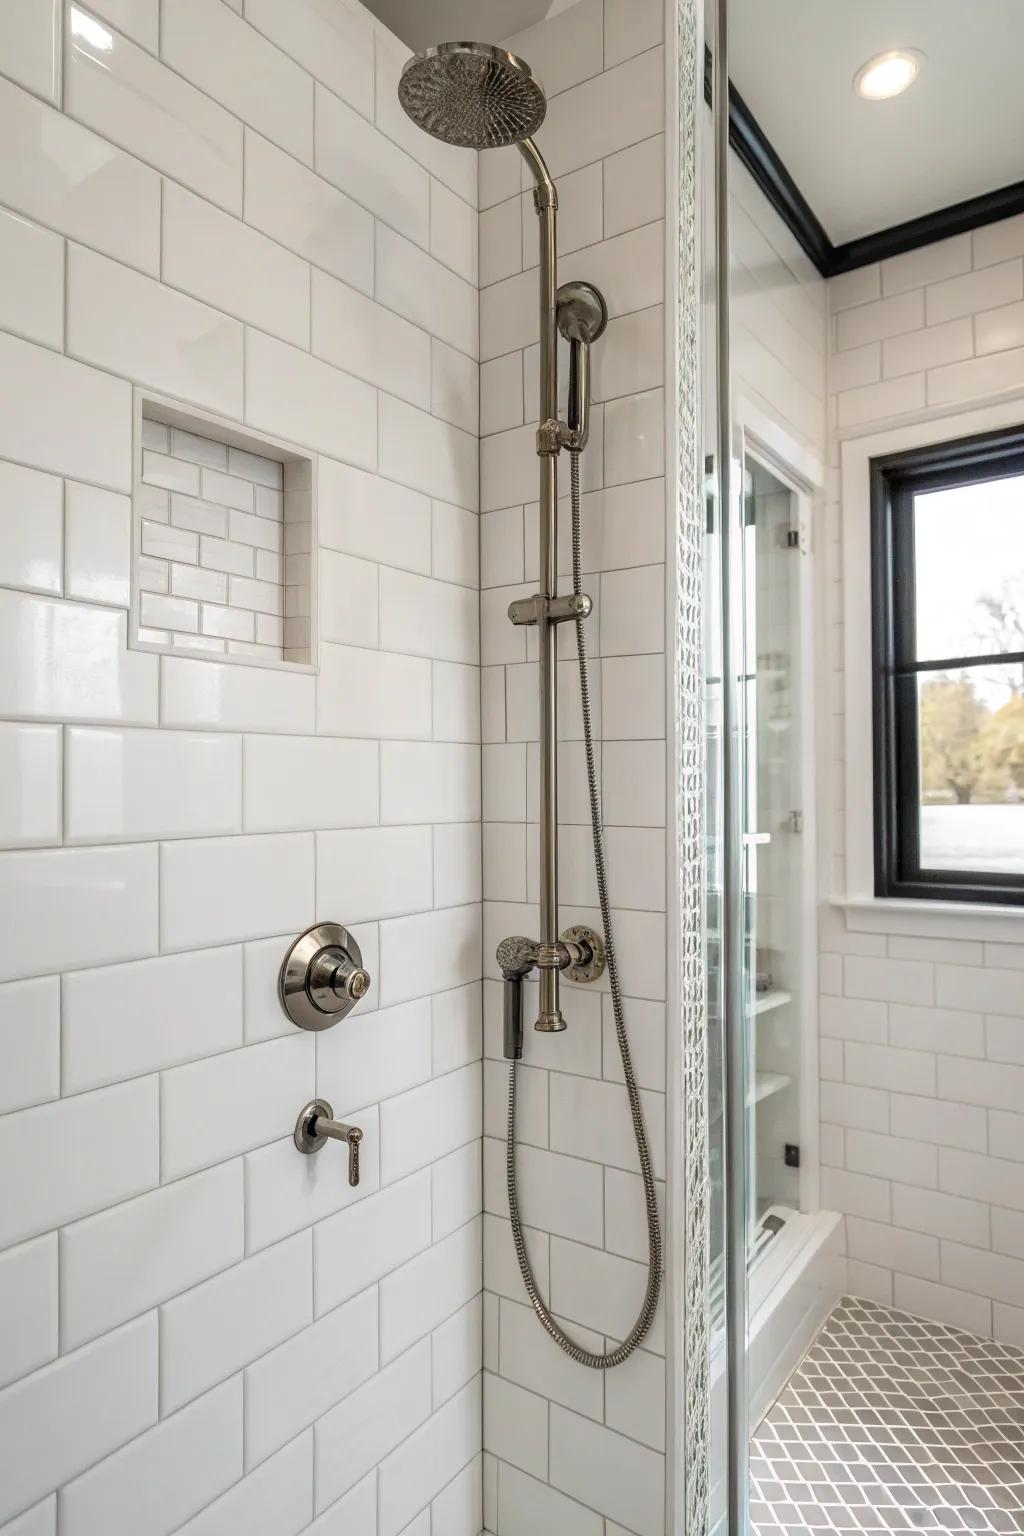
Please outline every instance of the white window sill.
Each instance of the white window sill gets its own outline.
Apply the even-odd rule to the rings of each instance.
[[[868,897],[832,897],[832,904],[844,910],[848,928],[854,931],[879,934],[897,934],[910,937],[949,939],[968,937],[981,941],[1019,943],[1024,941],[1024,906]]]

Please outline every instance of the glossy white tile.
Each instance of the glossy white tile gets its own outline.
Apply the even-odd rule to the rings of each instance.
[[[426,1536],[434,1515],[425,1509],[419,1520],[409,1524],[408,1517],[413,1510],[442,1491],[479,1451],[481,1440],[481,1389],[479,1378],[465,1387],[383,1462],[378,1473],[381,1528],[382,1536],[396,1536],[403,1527],[412,1535]],[[453,1536],[457,1535],[454,1526],[449,1526]]]
[[[320,634],[325,641],[360,647],[375,647],[379,640],[378,568],[375,564],[332,551],[321,551],[319,563],[320,591]]]
[[[79,6],[69,6],[70,37],[65,66],[64,106],[69,115],[227,210],[240,214],[242,194],[242,128],[238,120],[181,76]]]
[[[241,950],[210,947],[192,953],[66,973],[62,979],[62,1079],[64,1093],[77,1093],[225,1051],[242,1044],[242,985]]]
[[[396,306],[385,307],[315,268],[312,274],[313,323],[312,346],[314,353],[348,372],[427,410],[430,406],[431,387],[430,338],[426,332],[394,312]]]
[[[143,270],[155,273],[159,270],[160,177],[155,172],[114,145],[0,79],[0,129],[7,151],[0,166],[0,202],[58,231]]]
[[[377,742],[320,738],[293,739],[281,736],[250,736],[245,739],[245,830],[249,832],[282,831],[372,825],[378,820],[378,747]]]
[[[127,491],[131,483],[131,388],[126,382],[13,337],[0,334],[0,456],[71,477]],[[63,423],[60,433],[52,431],[55,419]]]
[[[12,213],[0,210],[0,325],[6,330],[59,350],[63,342],[63,244],[58,236]],[[36,0],[40,14],[46,8]]]
[[[611,155],[604,163],[604,233],[606,238],[661,218],[664,214],[665,196],[664,171],[664,136],[658,134]]]
[[[372,387],[322,361],[255,330],[247,331],[245,364],[246,400],[245,420],[253,425],[373,471],[377,466],[377,396]]]
[[[313,838],[306,833],[184,840],[161,847],[161,949],[176,950],[305,929],[313,920],[314,875]]]
[[[54,103],[59,103],[60,77],[60,38],[61,8],[59,0],[13,0],[6,14],[2,72],[27,90]]]
[[[112,1528],[123,1508],[132,1508],[141,1528],[164,1532],[172,1530],[235,1482],[242,1472],[242,1383],[238,1378],[215,1390],[178,1414],[167,1419],[70,1484],[61,1491],[61,1521],[70,1536],[87,1536],[95,1530]]]
[[[104,368],[233,417],[242,416],[242,327],[224,315],[107,259],[79,247],[70,248],[68,280],[68,352]]]
[[[128,498],[91,486],[68,482],[65,495],[64,549],[65,561],[65,595],[70,598],[127,608],[130,598],[131,505]]]
[[[275,1532],[279,1536],[295,1536],[307,1527],[312,1515],[312,1480],[313,1452],[312,1433],[308,1432],[296,1438],[180,1528],[183,1536],[231,1536],[240,1529],[256,1534]]]
[[[383,823],[460,822],[478,820],[480,815],[480,752],[476,746],[440,743],[384,742],[381,747],[381,819]]]
[[[334,1106],[357,1106],[382,1101],[428,1080],[431,1074],[431,1010],[429,998],[418,1000],[351,1019],[349,1030],[324,1036],[317,1048],[317,1092],[324,1094]]]
[[[249,129],[245,133],[245,220],[293,252],[367,293],[373,292],[373,218],[362,206]],[[304,4],[321,6],[325,0],[300,0]],[[341,7],[331,7],[340,17]],[[264,0],[277,5],[281,0]]]
[[[0,963],[0,978],[7,980],[88,964],[102,964],[156,953],[157,860],[155,844],[128,848],[50,850],[35,852],[13,852],[0,855],[0,902],[6,939]]]
[[[272,45],[253,28],[221,6],[211,10],[204,0],[164,0],[161,16],[161,57],[174,69],[245,122],[301,160],[312,162],[313,134],[313,87],[309,76],[282,51]]]
[[[433,885],[431,829],[425,825],[317,832],[317,917],[327,921],[329,911],[344,911],[352,921],[374,921],[431,908]]]
[[[5,586],[59,595],[62,588],[63,489],[60,478],[9,463],[0,463],[0,581]]]
[[[321,647],[321,666],[317,718],[317,733],[328,735],[391,738],[430,738],[431,726],[430,662],[425,658],[326,644]]]
[[[373,118],[373,28],[370,16],[360,8],[336,4],[331,0],[249,0],[245,19],[366,118]]]
[[[313,677],[207,661],[162,657],[161,723],[166,726],[211,730],[288,732],[309,735],[314,730],[315,682]]]
[[[380,301],[419,326],[472,358],[478,356],[479,338],[477,290],[475,286],[456,275],[417,246],[379,222],[376,229],[375,270],[375,291]]]
[[[73,1349],[204,1280],[241,1259],[244,1251],[242,1164],[237,1160],[146,1194],[64,1228],[61,1234],[61,1337],[64,1350]]]
[[[281,246],[172,182],[165,181],[163,196],[163,282],[301,348],[308,344],[310,320],[310,271],[304,262]]]
[[[324,1509],[349,1490],[430,1415],[431,1400],[430,1345],[425,1340],[368,1381],[359,1396],[362,1410],[357,1426],[352,1423],[350,1406],[341,1403],[316,1424],[317,1509]]]
[[[167,1071],[161,1077],[161,1177],[164,1183],[292,1134],[297,1111],[312,1095],[314,1084],[314,1038],[298,1030],[290,1037],[250,1046]],[[219,1108],[228,1101],[235,1105],[235,1113],[226,1117]]]
[[[474,436],[479,432],[479,369],[475,360],[433,336],[431,343],[431,400],[431,412]]]
[[[151,1077],[127,1085],[101,1090],[6,1116],[0,1123],[0,1184],[4,1196],[0,1224],[0,1248],[30,1238],[153,1188],[158,1182],[157,1078]],[[19,1149],[28,1135],[39,1139],[31,1166],[27,1167]],[[123,1158],[124,1136],[132,1136],[133,1157]],[[73,1160],[66,1156],[67,1145],[76,1147]]]
[[[61,842],[60,815],[62,771],[61,766],[61,731],[59,726],[6,723],[0,723],[0,847],[9,849],[53,846]]]
[[[436,659],[473,664],[479,659],[479,619],[477,594],[474,589],[382,567],[380,578],[381,645],[386,649],[413,655],[432,656]]]
[[[141,1319],[43,1369],[0,1396],[0,1519],[8,1519],[112,1452],[157,1420],[157,1352],[156,1317]]]
[[[120,842],[173,837],[213,835],[241,830],[241,743],[234,737],[158,731],[127,731],[75,728],[68,731],[66,751],[66,836],[69,843]]]
[[[160,1310],[161,1412],[167,1415],[294,1335],[312,1322],[312,1233],[303,1232],[242,1263],[238,1263],[169,1302]],[[193,1184],[212,1175],[198,1175]],[[241,1258],[241,1246],[233,1257]]]
[[[388,395],[382,395],[380,403],[381,423],[381,473],[424,493],[472,510],[478,506],[478,443],[470,435]]]
[[[6,1328],[0,1343],[0,1389],[46,1364],[57,1356],[58,1348],[57,1287],[58,1235],[53,1232],[0,1254],[0,1308],[6,1318],[18,1325]]]
[[[429,575],[431,567],[431,506],[427,497],[404,486],[326,458],[321,458],[319,477],[319,531],[321,546],[359,557]]]
[[[372,1288],[323,1317],[295,1337],[250,1366],[246,1373],[246,1464],[249,1469],[372,1377],[378,1363],[377,1294]]]
[[[451,191],[435,179],[431,180],[431,194],[430,254],[475,287],[478,283],[477,234],[478,216],[475,207]]]
[[[435,740],[479,742],[481,734],[480,672],[476,666],[435,661],[432,664],[432,688],[433,734]]]
[[[56,976],[0,985],[0,1047],[5,1065],[5,1075],[0,1091],[0,1114],[33,1106],[58,1097],[60,1092],[60,981]]]
[[[429,178],[427,172],[392,141],[383,137],[354,109],[318,84],[316,88],[316,128],[315,165],[318,172],[374,215],[425,249],[429,242]]]

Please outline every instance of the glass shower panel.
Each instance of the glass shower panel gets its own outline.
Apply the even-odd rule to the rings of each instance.
[[[752,1264],[800,1203],[801,979],[803,936],[801,930],[803,864],[800,718],[800,561],[796,496],[776,476],[748,453],[744,466],[743,533],[743,673],[742,677],[744,940],[748,1081],[748,1238]]]

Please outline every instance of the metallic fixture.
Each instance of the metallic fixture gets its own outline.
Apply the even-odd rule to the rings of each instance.
[[[314,1154],[330,1139],[346,1142],[348,1147],[348,1181],[353,1188],[359,1184],[359,1148],[364,1134],[360,1128],[334,1120],[332,1107],[327,1100],[315,1099],[306,1104],[300,1112],[294,1129],[294,1139],[297,1149],[304,1154]]]
[[[739,557],[739,483],[734,475],[731,398],[729,128],[728,0],[716,0],[712,88],[714,119],[716,229],[717,477],[722,627],[722,882],[724,893],[719,912],[723,999],[723,1161],[725,1200],[724,1302],[727,1367],[726,1377],[728,1531],[739,1532],[749,1529],[748,1414],[746,1114],[747,1064],[743,975],[744,917],[742,807],[742,704],[739,679],[744,657],[740,635],[742,619],[732,592]]]
[[[424,131],[448,144],[476,149],[500,147],[515,144],[539,130],[546,113],[546,97],[526,62],[498,47],[478,43],[450,42],[433,47],[407,61],[398,86],[399,101],[409,117]]]
[[[504,979],[504,1053],[510,1062],[506,1169],[512,1232],[522,1279],[533,1308],[549,1336],[577,1363],[602,1370],[624,1361],[648,1333],[657,1306],[662,1274],[662,1246],[653,1170],[625,1026],[612,932],[593,741],[584,623],[594,605],[582,590],[580,456],[589,432],[590,346],[606,328],[607,312],[602,295],[590,284],[574,281],[556,289],[558,192],[532,136],[544,119],[545,103],[540,85],[524,61],[485,44],[453,43],[431,49],[407,62],[399,86],[400,102],[414,123],[444,142],[480,149],[517,143],[533,177],[539,236],[539,425],[535,439],[539,465],[539,582],[537,595],[510,604],[510,622],[537,628],[540,694],[540,938],[510,937],[499,944],[496,957]],[[537,1289],[520,1219],[515,1153],[516,1063],[523,1055],[522,987],[526,975],[538,971],[539,1007],[534,1029],[548,1033],[566,1029],[560,1003],[560,973],[577,982],[594,981],[607,965],[617,1032],[643,1183],[649,1244],[648,1285],[638,1318],[624,1342],[604,1356],[578,1345],[555,1321]],[[575,622],[594,850],[604,938],[584,926],[558,932],[557,719],[557,625]],[[572,505],[573,591],[560,596],[557,589],[557,460],[563,448],[570,452]],[[557,343],[559,331],[570,345],[569,405],[566,423],[558,419]]]
[[[601,336],[607,325],[607,309],[602,293],[590,284],[578,280],[561,285],[557,294],[556,316],[559,332],[570,344],[567,423],[571,436],[570,446],[578,451],[586,447],[589,436],[590,377],[590,344]]]
[[[279,974],[279,996],[283,1009],[298,1027],[312,1031],[327,1029],[346,1016],[369,991],[372,979],[362,965],[361,951],[353,936],[340,924],[322,923],[309,928],[294,941],[287,952]]]

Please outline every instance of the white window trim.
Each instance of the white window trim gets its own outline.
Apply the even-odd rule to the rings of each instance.
[[[874,893],[873,732],[871,621],[870,460],[884,455],[1017,425],[1024,419],[1024,401],[1013,399],[841,442],[842,569],[844,638],[845,832],[846,892],[833,894],[833,902],[845,908],[848,927],[867,932],[896,932],[913,936],[950,938],[963,935],[965,923],[970,924],[974,938],[1020,942],[1024,908],[993,904],[878,898]],[[849,721],[858,721],[857,731],[849,730]]]

